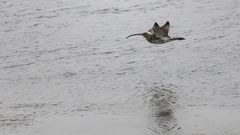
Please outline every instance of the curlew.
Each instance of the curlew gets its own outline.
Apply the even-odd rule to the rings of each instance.
[[[171,24],[167,21],[164,25],[160,27],[156,21],[153,26],[153,27],[146,32],[142,33],[132,34],[126,37],[126,39],[130,37],[139,35],[144,37],[148,42],[155,44],[161,44],[172,41],[177,40],[185,40],[185,38],[181,37],[172,37],[168,36],[169,29],[170,25]]]

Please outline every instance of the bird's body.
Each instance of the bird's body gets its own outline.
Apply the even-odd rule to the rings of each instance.
[[[176,40],[185,40],[184,38],[180,37],[172,38],[169,36],[168,35],[170,25],[168,21],[164,24],[164,25],[160,27],[155,21],[155,23],[152,28],[148,30],[148,32],[141,33],[129,35],[127,38],[138,35],[140,35],[144,36],[145,39],[149,42],[155,44],[160,44]]]

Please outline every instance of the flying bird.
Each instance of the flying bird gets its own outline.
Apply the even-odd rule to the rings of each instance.
[[[153,26],[153,27],[146,32],[134,34],[132,34],[126,37],[126,39],[130,37],[139,35],[144,37],[148,42],[155,44],[161,44],[172,41],[177,40],[185,40],[185,38],[181,37],[171,37],[168,35],[169,31],[170,24],[168,20],[164,25],[160,27],[156,21]]]

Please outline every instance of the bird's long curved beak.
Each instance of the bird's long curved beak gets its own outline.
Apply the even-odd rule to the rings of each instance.
[[[139,35],[143,35],[143,33],[139,33],[135,34],[132,34],[126,37],[126,39],[130,37]]]

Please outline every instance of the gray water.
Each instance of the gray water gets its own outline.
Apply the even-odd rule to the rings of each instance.
[[[219,1],[195,0],[155,0],[143,1],[121,0],[105,0],[101,1],[93,0],[55,0],[47,1],[27,0],[23,1],[11,0],[0,0],[0,7],[0,121],[0,135],[7,135],[55,135],[121,135],[203,135],[238,135],[240,131],[240,38],[240,2],[236,0]],[[157,45],[150,44],[141,37],[136,37],[125,39],[127,35],[145,31],[152,27],[153,23],[157,22],[161,25],[170,20],[170,36],[178,36],[183,37],[187,40],[170,42],[165,44]]]

